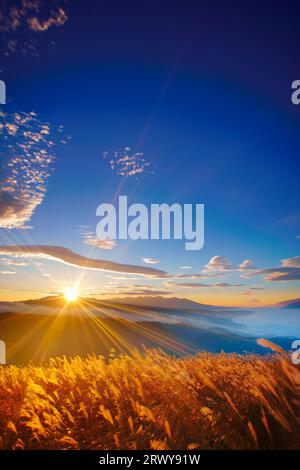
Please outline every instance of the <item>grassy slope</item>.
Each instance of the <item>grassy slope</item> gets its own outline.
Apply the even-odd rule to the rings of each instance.
[[[217,355],[203,353],[197,356],[183,359],[173,358],[158,350],[150,350],[142,356],[138,353],[113,358],[108,362],[100,357],[65,359],[53,359],[42,366],[4,367],[0,369],[0,449],[24,448],[29,449],[64,449],[71,448],[94,449],[175,449],[199,448],[203,449],[300,448],[300,370],[291,365],[289,358],[271,356],[262,358],[257,356]]]

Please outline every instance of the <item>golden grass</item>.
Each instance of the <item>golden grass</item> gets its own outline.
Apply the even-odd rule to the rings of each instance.
[[[78,357],[69,360],[65,358],[52,359],[42,366],[29,365],[24,367],[10,366],[0,368],[0,449],[212,449],[294,449],[300,447],[300,373],[287,356],[260,357],[202,353],[197,356],[181,359],[168,356],[159,350],[148,350],[142,355],[138,353],[112,358],[107,362],[104,358],[91,356],[85,359]]]

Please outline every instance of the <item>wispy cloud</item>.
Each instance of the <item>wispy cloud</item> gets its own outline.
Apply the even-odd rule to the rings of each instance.
[[[174,275],[170,276],[171,277],[178,279],[188,279],[192,280],[203,279],[217,278],[216,277],[221,278],[225,275],[224,274],[216,273],[213,272],[213,273],[206,272],[205,274],[199,273],[189,273],[181,274],[183,273],[178,273]]]
[[[289,258],[282,260],[281,265],[276,267],[270,268],[257,268],[247,271],[246,276],[251,277],[255,275],[261,275],[265,276],[264,280],[268,282],[285,281],[291,281],[300,280],[300,255],[295,257]]]
[[[246,259],[239,264],[240,265],[235,265],[228,260],[225,256],[213,256],[209,261],[207,265],[203,268],[202,272],[206,275],[219,276],[225,275],[228,273],[241,272],[240,276],[242,279],[246,279],[257,273],[259,270],[253,263],[251,259]]]
[[[8,113],[0,112],[0,133],[2,140],[0,149],[4,156],[0,166],[1,185],[0,190],[0,227],[9,229],[16,228],[24,228],[26,223],[30,220],[36,208],[43,202],[46,191],[46,182],[51,172],[55,156],[54,149],[57,138],[56,132],[52,131],[49,123],[41,121],[37,114],[33,112],[27,113],[22,112]],[[62,127],[59,127],[58,134],[62,133]]]
[[[47,19],[43,20],[37,16],[33,16],[29,18],[27,22],[30,29],[34,31],[41,32],[47,31],[50,27],[55,26],[61,26],[67,21],[68,17],[64,9],[63,8],[59,8],[55,11],[51,10],[50,14]]]
[[[256,274],[259,274],[265,275],[267,276],[263,279],[268,282],[279,281],[291,281],[300,280],[300,268],[286,267],[274,267],[276,268],[272,268],[261,270]]]
[[[109,162],[111,169],[121,176],[128,177],[134,177],[136,178],[146,173],[148,174],[154,172],[149,170],[150,164],[147,160],[142,152],[135,152],[128,146],[127,146],[120,150],[116,150],[112,152],[105,151],[102,153],[102,157]]]
[[[209,287],[209,284],[201,283],[193,283],[185,282],[179,283],[172,281],[168,281],[164,282],[164,285],[168,287],[172,287],[191,288],[205,288]]]
[[[79,226],[79,231],[82,237],[83,242],[85,245],[97,248],[106,250],[110,250],[116,247],[118,245],[117,244],[116,240],[108,239],[102,240],[97,237],[96,234],[89,230],[89,228],[85,226],[81,226],[80,228]]]
[[[47,31],[52,27],[62,26],[67,21],[68,17],[66,12],[64,0],[11,0],[8,2],[1,2],[0,7],[0,32],[2,36],[3,54],[7,56],[17,52],[17,51],[27,55],[38,56],[38,48],[41,34]]]
[[[163,288],[157,288],[145,285],[139,285],[121,286],[117,286],[113,285],[108,288],[114,289],[113,290],[113,294],[115,295],[132,296],[155,296],[160,295],[158,296],[169,295],[173,293],[173,291],[172,290]]]
[[[147,264],[151,264],[153,265],[161,263],[159,262],[161,261],[156,259],[150,258],[142,258],[142,261]]]
[[[300,256],[285,259],[282,261],[280,266],[271,268],[260,268],[254,265],[251,259],[246,259],[240,264],[236,266],[231,263],[225,256],[214,256],[204,268],[202,272],[206,275],[209,273],[216,275],[220,273],[240,272],[240,277],[243,279],[248,279],[254,276],[259,275],[264,276],[264,280],[268,282],[279,281],[292,281],[300,279]]]
[[[95,259],[89,258],[76,253],[69,249],[59,246],[37,245],[7,245],[5,246],[0,246],[0,255],[10,255],[21,258],[39,258],[58,261],[75,267],[113,272],[138,274],[143,276],[156,277],[164,277],[168,274],[166,272],[158,269],[144,266],[117,263],[112,261]]]
[[[283,260],[282,262],[282,266],[287,267],[289,267],[300,268],[300,256],[295,256],[297,257],[288,258]]]
[[[245,284],[238,283],[240,284],[236,284],[224,282],[218,282],[220,283],[215,283],[211,286],[219,288],[225,288],[240,287],[244,285]]]
[[[240,265],[235,265],[230,262],[225,256],[213,256],[209,261],[202,271],[202,273],[214,273],[216,274],[221,273],[232,272],[237,271],[235,272],[243,271],[243,276],[247,276],[248,271],[254,271],[258,269],[253,265],[252,259],[246,259],[239,264]]]
[[[126,275],[119,275],[111,274],[107,274],[106,276],[111,279],[118,280],[124,280],[128,281],[137,280],[141,279],[139,277],[135,277],[130,274]]]
[[[192,288],[226,288],[240,287],[244,285],[242,284],[235,284],[222,282],[209,284],[205,283],[187,282],[183,282],[165,281],[164,284],[165,285],[169,287],[173,287]]]
[[[281,262],[281,266],[270,268],[261,268],[257,267],[253,264],[251,259],[246,259],[238,266],[233,265],[225,256],[214,256],[204,268],[202,272],[205,273],[212,273],[214,274],[232,272],[241,272],[240,277],[243,279],[247,279],[257,275],[265,275],[264,280],[268,282],[279,281],[291,281],[300,279],[300,256],[285,259]]]
[[[28,266],[28,263],[24,261],[19,260],[12,258],[5,257],[0,259],[0,264],[3,265],[8,266],[12,266],[23,267]]]

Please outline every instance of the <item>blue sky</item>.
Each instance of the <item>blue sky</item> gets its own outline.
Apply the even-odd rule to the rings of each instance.
[[[187,272],[199,274],[214,256],[223,256],[235,267],[248,258],[261,271],[275,267],[282,268],[282,260],[286,260],[285,267],[292,268],[292,279],[263,281],[270,274],[262,273],[242,279],[240,270],[223,268],[203,283],[243,283],[240,287],[175,288],[169,293],[212,303],[243,304],[255,297],[265,303],[299,295],[299,264],[300,224],[299,193],[299,108],[291,103],[291,82],[299,77],[296,48],[300,34],[296,19],[299,6],[274,2],[271,10],[257,2],[225,2],[163,2],[150,2],[142,5],[137,2],[91,2],[90,6],[80,1],[65,7],[69,18],[63,24],[38,33],[37,57],[32,57],[17,51],[4,57],[1,76],[7,83],[8,102],[4,111],[19,110],[27,113],[33,110],[53,127],[64,124],[64,133],[72,137],[67,146],[57,145],[52,173],[45,185],[47,193],[30,218],[28,230],[3,227],[0,233],[2,244],[60,245],[86,256],[144,266],[143,257],[161,261],[155,266],[173,275]],[[97,221],[95,214],[98,204],[111,201],[120,190],[132,203],[205,203],[205,247],[199,252],[186,252],[181,241],[150,241],[120,242],[110,251],[84,245],[78,226],[88,226],[85,231],[95,232]],[[84,270],[43,260],[44,280],[35,265],[14,267],[15,275],[2,275],[3,298],[13,298],[12,291],[20,286],[32,296],[35,289],[29,288],[33,278],[42,293],[58,289],[57,285],[74,283]],[[104,151],[112,152],[130,145],[132,152],[143,152],[153,174],[144,174],[138,179],[119,176],[101,156]],[[102,293],[109,282],[113,282],[116,294],[120,287],[101,272],[90,271],[84,275],[86,286],[92,285],[95,293]],[[125,285],[142,285],[166,289],[165,280],[138,279]],[[188,271],[179,268],[183,265],[192,266]]]

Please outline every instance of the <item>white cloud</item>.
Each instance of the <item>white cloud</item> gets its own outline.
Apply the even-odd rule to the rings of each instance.
[[[83,242],[85,245],[97,248],[106,250],[110,250],[117,246],[117,244],[116,240],[113,240],[108,238],[104,240],[99,239],[93,232],[88,229],[90,228],[86,226],[82,226],[78,228],[80,233],[81,233]]]
[[[245,259],[240,265],[234,266],[225,256],[213,256],[203,270],[204,275],[193,275],[195,279],[201,277],[209,276],[213,277],[232,272],[240,272],[240,277],[243,279],[247,279],[257,275],[265,275],[264,280],[269,282],[278,281],[291,281],[300,280],[300,256],[284,259],[280,266],[272,268],[258,268],[253,264],[251,259]],[[193,279],[188,275],[176,275],[175,278],[181,278],[183,277]],[[222,286],[222,283],[218,284]]]
[[[173,275],[168,276],[177,279],[188,279],[192,280],[203,279],[208,279],[217,277],[220,278],[224,277],[224,274],[217,273],[210,273],[206,272],[205,274],[197,273],[180,274],[180,273]]]
[[[4,156],[0,166],[1,179],[0,198],[0,227],[8,229],[19,228],[25,228],[26,224],[31,218],[36,208],[43,202],[46,192],[46,182],[51,173],[54,159],[54,142],[49,123],[42,122],[35,112],[25,113],[21,112],[15,113],[1,112],[0,134],[2,138],[0,149]]]
[[[76,253],[64,247],[58,246],[36,245],[7,245],[5,246],[0,246],[0,255],[7,255],[14,256],[18,258],[36,258],[53,260],[84,269],[90,269],[113,272],[138,274],[147,277],[163,277],[168,276],[166,272],[152,267],[118,263],[112,261],[89,258]]]
[[[108,290],[113,290],[114,295],[137,296],[143,296],[148,295],[146,296],[168,295],[173,293],[172,290],[163,288],[158,288],[150,286],[144,285],[138,285],[120,286],[116,286],[115,284],[111,284],[113,285],[107,286]]]
[[[163,283],[165,284],[164,285],[168,287],[187,288],[205,288],[210,287],[209,284],[199,283],[193,283],[185,282],[179,283],[172,281],[167,281]]]
[[[23,267],[28,265],[29,264],[24,261],[17,260],[12,258],[9,258],[5,257],[7,258],[2,258],[0,259],[0,263],[1,265],[10,266],[14,266]]]
[[[247,278],[255,275],[265,275],[264,280],[268,282],[285,281],[293,281],[300,280],[300,256],[294,256],[296,257],[288,258],[282,260],[281,265],[276,267],[259,269],[258,268],[247,271]]]
[[[267,276],[263,279],[268,282],[281,281],[293,281],[300,280],[300,268],[286,267],[274,267],[276,268],[271,268],[259,271],[258,274],[262,274]]]
[[[240,287],[244,285],[242,284],[234,284],[222,282],[209,284],[204,283],[188,282],[179,282],[179,283],[172,281],[167,281],[163,284],[169,287],[193,288],[225,288]]]
[[[150,162],[147,161],[142,152],[133,152],[129,146],[127,146],[122,149],[111,152],[104,151],[102,154],[103,159],[109,160],[110,165],[111,169],[121,176],[128,177],[134,176],[136,178],[146,173],[154,173],[149,171]]]
[[[159,262],[161,261],[156,259],[150,258],[142,258],[142,261],[147,264],[151,264],[153,265],[161,263]]]
[[[205,267],[204,266],[203,272],[220,272],[225,271],[234,270],[235,268],[229,261],[226,257],[222,256],[213,256]]]
[[[253,264],[251,259],[247,259],[245,260],[240,264],[240,268],[242,271],[252,269],[250,270],[256,269]]]
[[[245,259],[241,264],[236,266],[231,263],[225,256],[213,256],[208,263],[204,268],[202,272],[205,273],[217,273],[215,274],[221,273],[232,272],[236,271],[237,272],[242,271],[244,276],[246,277],[248,272],[258,270],[253,264],[251,259]]]
[[[244,285],[242,284],[235,284],[224,282],[218,282],[220,283],[215,283],[211,286],[214,286],[212,287],[223,288],[240,287]]]
[[[289,267],[300,268],[300,256],[295,256],[297,257],[288,258],[283,260],[282,262],[282,266],[287,267]]]
[[[124,276],[120,275],[107,274],[106,276],[109,278],[117,280],[126,280],[126,281],[130,280],[130,281],[134,280],[138,280],[141,278],[137,277],[132,277],[132,276],[129,272],[128,275]],[[128,277],[129,276],[131,277]]]

